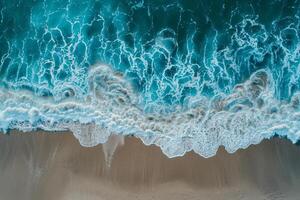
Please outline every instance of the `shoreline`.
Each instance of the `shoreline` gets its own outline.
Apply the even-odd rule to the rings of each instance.
[[[229,200],[240,199],[256,199],[261,200],[276,197],[286,199],[296,199],[300,196],[297,189],[300,184],[300,148],[288,141],[276,138],[264,141],[257,145],[252,145],[248,148],[239,150],[233,154],[227,153],[222,146],[215,157],[204,158],[192,151],[181,157],[168,158],[161,151],[159,147],[153,145],[145,146],[139,139],[132,137],[126,137],[123,142],[117,139],[118,144],[114,151],[111,166],[107,167],[103,145],[98,145],[94,147],[82,147],[73,135],[67,132],[56,134],[46,133],[42,131],[20,134],[15,131],[8,135],[0,134],[0,167],[2,171],[0,175],[0,193],[7,199],[16,199],[21,198],[27,200],[44,199],[48,200],[83,199],[132,199],[164,199],[169,198],[176,199],[210,199],[214,200],[221,199]],[[113,139],[105,149],[116,146]]]

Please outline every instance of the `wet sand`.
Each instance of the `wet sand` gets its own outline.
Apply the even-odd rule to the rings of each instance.
[[[70,133],[50,133],[37,132],[33,133],[13,133],[9,135],[0,135],[0,200],[97,200],[151,200],[169,199],[176,200],[256,200],[289,199],[300,200],[300,147],[292,144],[287,140],[273,139],[237,152],[230,155],[221,148],[215,157],[205,159],[196,154],[191,152],[182,157],[170,159],[163,155],[157,146],[144,146],[141,141],[135,138],[112,138],[103,148],[101,144],[92,148],[82,147]],[[113,151],[116,146],[109,168],[109,158]]]

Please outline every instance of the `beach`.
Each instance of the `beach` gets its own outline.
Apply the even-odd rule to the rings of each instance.
[[[0,200],[300,200],[300,14],[300,0],[175,0],[171,1],[117,0],[30,0],[0,0]]]
[[[161,199],[188,200],[198,199],[213,200],[255,199],[260,200],[283,199],[299,199],[300,169],[300,148],[286,140],[277,138],[263,141],[260,145],[253,145],[244,150],[240,150],[233,154],[229,154],[221,147],[216,156],[209,158],[204,158],[190,151],[185,156],[170,159],[165,156],[157,146],[145,146],[140,140],[133,137],[123,138],[119,136],[112,137],[104,147],[100,145],[88,148],[81,146],[71,133],[48,133],[42,132],[22,133],[14,131],[8,135],[0,134],[0,186],[1,200],[13,199],[34,200],[78,200],[84,199],[93,200],[100,199],[107,200],[126,199],[157,200]],[[108,159],[112,154],[110,164]]]

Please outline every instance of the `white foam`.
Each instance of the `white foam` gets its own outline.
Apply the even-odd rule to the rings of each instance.
[[[221,94],[211,100],[202,96],[194,97],[196,103],[192,107],[183,109],[179,108],[171,113],[146,113],[139,106],[139,100],[128,83],[121,75],[114,72],[107,66],[103,65],[93,66],[89,73],[89,95],[84,99],[69,98],[59,101],[48,98],[37,97],[25,92],[0,90],[0,126],[1,130],[16,129],[27,131],[35,130],[39,128],[46,130],[70,130],[83,146],[94,146],[100,143],[105,143],[111,134],[127,135],[132,134],[142,139],[145,144],[154,144],[160,147],[165,154],[169,157],[181,156],[192,150],[205,157],[209,157],[215,155],[218,149],[222,144],[228,152],[232,153],[241,148],[246,148],[250,145],[258,143],[277,134],[288,138],[293,142],[298,141],[300,136],[299,94],[295,94],[291,103],[281,102],[274,97],[274,86],[270,73],[263,71],[258,71],[254,74],[244,83],[236,86],[234,91],[229,95]]]

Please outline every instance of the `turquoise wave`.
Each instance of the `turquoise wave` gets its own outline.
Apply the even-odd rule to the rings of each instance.
[[[161,147],[164,153],[170,157],[179,156],[192,150],[205,157],[213,156],[220,146],[225,146],[227,151],[232,152],[276,135],[284,136],[296,143],[300,138],[300,111],[299,78],[300,54],[300,2],[296,0],[250,0],[240,1],[214,0],[194,1],[190,0],[164,1],[129,0],[125,1],[89,0],[48,0],[16,1],[0,1],[0,130],[6,132],[11,129],[18,129],[28,131],[39,129],[50,130],[71,130],[83,146],[93,146],[106,141],[111,133],[127,135],[133,134],[143,140],[145,144],[155,144]]]

